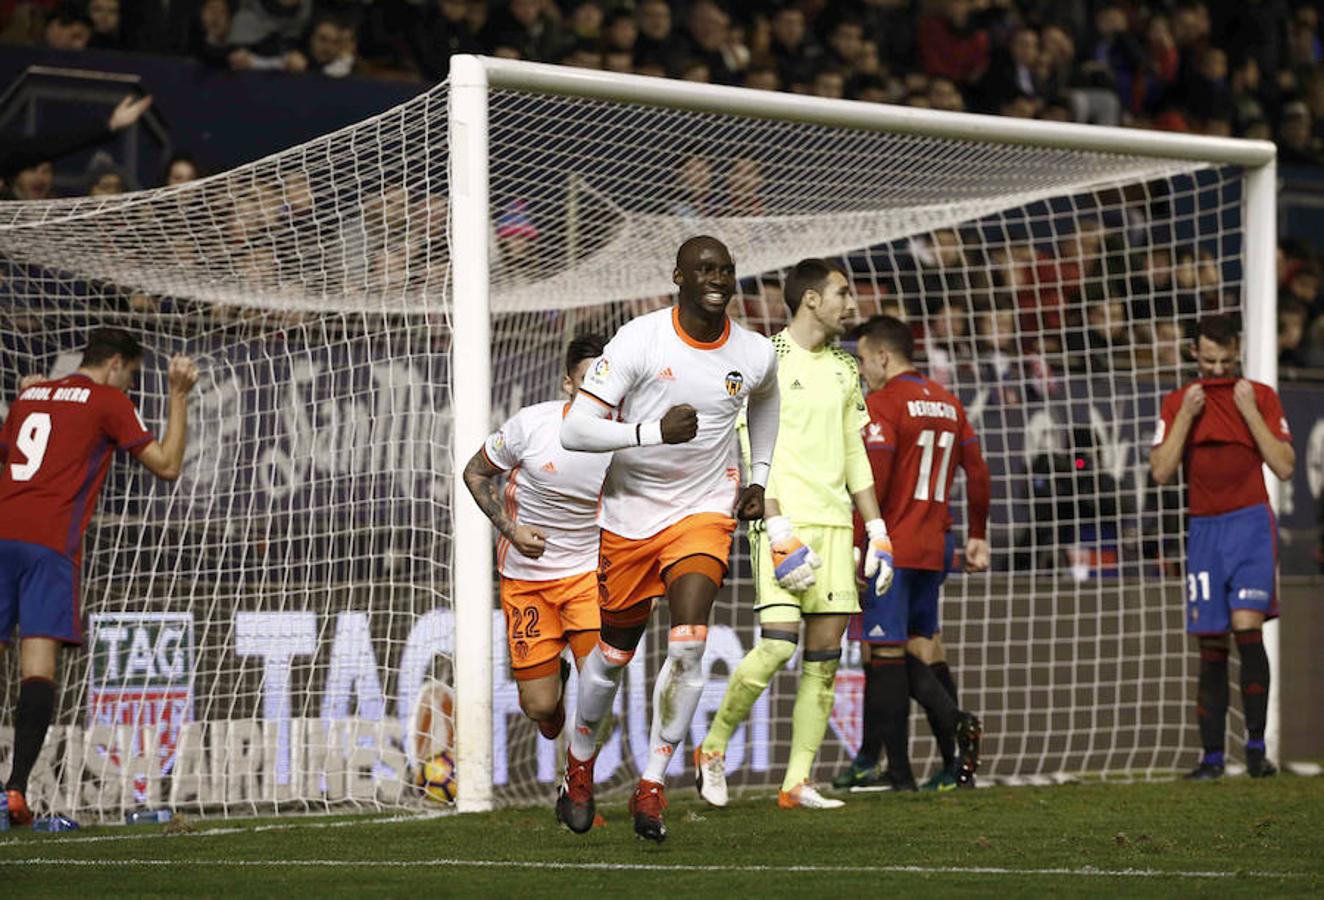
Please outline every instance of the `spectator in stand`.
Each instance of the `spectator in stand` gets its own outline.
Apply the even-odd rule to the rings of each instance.
[[[764,203],[762,198],[763,178],[761,167],[756,160],[748,157],[738,157],[729,164],[726,179],[728,198],[728,211],[732,216],[755,217],[765,214]]]
[[[1131,84],[1130,97],[1124,97],[1123,101],[1134,115],[1151,115],[1161,110],[1169,97],[1169,92],[1178,81],[1181,58],[1167,16],[1156,15],[1151,18],[1147,26],[1144,56]]]
[[[165,169],[165,176],[163,180],[163,186],[174,186],[196,180],[202,177],[202,170],[196,159],[189,153],[177,152],[170,159]]]
[[[942,76],[950,78],[961,86],[973,85],[983,76],[990,63],[991,41],[989,34],[972,20],[972,0],[936,0],[935,10],[921,17],[918,27],[918,49],[923,71],[930,76]]]
[[[595,45],[600,43],[604,17],[602,8],[596,0],[582,0],[572,7],[566,26],[568,40]]]
[[[671,8],[667,0],[642,0],[637,9],[636,16],[638,35],[635,44],[635,62],[637,67],[641,65],[655,65],[667,69],[682,51],[677,38],[672,32],[673,24]]]
[[[1128,109],[1136,76],[1141,67],[1145,52],[1139,41],[1129,30],[1126,11],[1117,3],[1107,3],[1099,8],[1094,17],[1094,34],[1088,60],[1083,67],[1083,72],[1093,86],[1112,88],[1120,97]]]
[[[1182,104],[1195,120],[1203,122],[1213,119],[1231,119],[1236,112],[1228,79],[1227,54],[1219,48],[1209,47],[1201,51],[1199,62],[1193,73],[1189,75],[1182,89]]]
[[[602,70],[628,74],[635,72],[632,52],[627,50],[617,50],[613,49],[602,52]]]
[[[968,312],[962,299],[945,297],[927,320],[927,327],[923,342],[923,349],[931,378],[946,387],[952,387],[957,381],[958,369],[971,363],[973,359],[973,353],[968,334]]]
[[[1017,344],[1015,309],[990,306],[976,314],[976,358],[980,371],[980,382],[997,387],[992,398],[1003,405],[1019,405],[1022,401],[1020,386],[1024,379],[1020,353]]]
[[[939,76],[934,78],[929,81],[926,95],[927,107],[932,109],[958,112],[966,110],[964,99],[955,82],[948,78]]]
[[[740,73],[749,62],[749,53],[741,45],[730,42],[730,17],[712,0],[697,0],[690,7],[685,33],[679,43],[684,57],[704,64],[708,71],[708,82],[728,85],[739,83]]]
[[[1324,299],[1320,295],[1320,265],[1312,260],[1307,260],[1293,266],[1285,281],[1284,290],[1280,295],[1280,303],[1294,301],[1303,304],[1311,318],[1324,314]]]
[[[1302,101],[1293,101],[1283,106],[1278,134],[1278,161],[1280,165],[1291,166],[1317,166],[1324,165],[1324,160],[1321,156],[1319,139],[1314,135],[1312,118],[1309,108]]]
[[[1306,304],[1290,296],[1279,300],[1277,313],[1278,361],[1280,367],[1291,368],[1301,368],[1307,366],[1307,328],[1309,321],[1309,309]]]
[[[1082,356],[1072,356],[1073,368],[1094,373],[1105,373],[1118,369],[1131,367],[1130,342],[1131,331],[1127,318],[1126,303],[1118,298],[1100,298],[1087,304],[1086,323],[1088,327],[1085,337],[1088,365],[1081,367]]]
[[[308,60],[299,49],[303,36],[311,21],[313,10],[312,0],[242,0],[232,20],[228,41],[232,49],[228,57],[231,68],[237,71],[250,70],[282,70],[293,73],[301,73],[307,69]]]
[[[783,6],[774,13],[771,20],[771,53],[784,89],[801,90],[809,83],[822,51],[809,37],[804,11],[794,6]]]
[[[127,180],[122,171],[105,151],[97,151],[88,167],[89,197],[102,197],[120,194],[128,191]]]
[[[873,42],[877,47],[880,58],[887,61],[894,71],[903,71],[915,68],[916,54],[916,36],[915,19],[906,0],[836,0],[841,14],[847,15],[861,22],[866,40]]]
[[[151,105],[152,97],[148,95],[140,98],[126,96],[116,107],[105,124],[32,138],[0,140],[0,200],[40,200],[50,198],[54,179],[53,160],[107,141],[118,131],[133,125]]]
[[[229,35],[233,17],[232,0],[203,0],[191,24],[188,40],[188,51],[190,55],[208,64],[220,67],[228,67],[231,48],[229,42]]]
[[[833,24],[828,33],[825,61],[829,65],[849,75],[855,74],[859,69],[864,53],[864,33],[862,24],[858,19],[847,16],[839,19]]]
[[[305,51],[309,71],[333,78],[345,77],[353,72],[356,61],[356,29],[349,21],[336,15],[321,14],[315,19],[309,34]]]
[[[45,46],[53,50],[79,51],[88,47],[92,34],[92,24],[81,7],[73,3],[65,3],[60,5],[46,21],[43,33]]]
[[[477,54],[483,52],[483,48],[471,28],[468,20],[466,0],[433,0],[426,8],[417,28],[412,30],[410,44],[415,64],[426,78],[437,81],[445,80],[449,72],[450,56],[457,54]]]
[[[479,37],[485,47],[509,47],[518,52],[520,58],[537,61],[547,61],[561,58],[570,42],[566,38],[541,0],[508,0],[505,7],[495,11]]]
[[[769,65],[762,65],[754,64],[746,71],[744,81],[746,87],[763,90],[780,90],[782,86],[780,78],[776,69]]]
[[[1033,113],[1037,111],[1045,96],[1039,34],[1033,28],[1021,27],[1014,32],[1006,49],[997,51],[987,71],[978,84],[977,92],[984,108],[990,110],[999,108],[1013,99],[1029,99],[1034,105]]]
[[[814,96],[831,99],[842,99],[845,94],[845,78],[842,71],[832,66],[826,65],[819,68],[814,74],[810,84],[808,93]]]
[[[89,48],[120,50],[129,49],[129,43],[123,29],[120,0],[88,0],[87,13],[91,26],[91,35],[87,44]]]
[[[617,8],[606,17],[602,33],[602,45],[605,53],[620,52],[629,53],[633,60],[633,55],[636,51],[639,34],[638,26],[634,17],[629,11],[623,8]]]

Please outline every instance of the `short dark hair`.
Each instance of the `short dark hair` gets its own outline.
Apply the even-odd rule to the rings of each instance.
[[[812,290],[820,293],[824,291],[831,273],[845,274],[840,266],[821,258],[807,258],[797,262],[785,278],[784,299],[793,317],[797,313],[806,292]]]
[[[89,333],[80,366],[84,367],[100,365],[116,355],[121,356],[125,362],[135,362],[143,358],[143,349],[137,340],[128,332],[122,329],[110,327],[101,327],[93,330]]]
[[[602,355],[606,343],[603,337],[596,333],[578,333],[568,344],[565,357],[565,372],[570,375],[581,361],[594,359]]]
[[[1220,346],[1227,347],[1240,342],[1240,324],[1233,316],[1225,314],[1215,314],[1202,317],[1199,322],[1196,335],[1196,340],[1203,337]]]
[[[887,315],[875,315],[870,318],[857,329],[856,338],[857,342],[866,339],[880,344],[888,350],[902,357],[909,363],[914,357],[914,337],[908,325],[896,317]]]

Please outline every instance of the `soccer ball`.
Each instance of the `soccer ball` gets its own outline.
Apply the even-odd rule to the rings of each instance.
[[[424,793],[430,800],[448,804],[454,802],[457,792],[457,784],[455,776],[455,765],[452,753],[443,750],[424,763],[419,773],[418,782]]]

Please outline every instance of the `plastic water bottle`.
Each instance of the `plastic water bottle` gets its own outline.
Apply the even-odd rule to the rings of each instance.
[[[6,791],[0,790],[0,832],[9,831],[9,826],[8,799]]]
[[[172,815],[171,810],[166,808],[151,810],[137,810],[126,813],[125,821],[129,825],[162,824],[171,821]]]
[[[61,832],[77,830],[81,827],[76,822],[62,814],[53,816],[38,818],[33,822],[32,829],[38,832]]]

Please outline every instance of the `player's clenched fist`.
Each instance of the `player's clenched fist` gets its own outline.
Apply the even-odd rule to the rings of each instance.
[[[170,360],[168,372],[168,378],[171,390],[181,394],[187,394],[197,382],[199,375],[196,365],[190,357],[182,354],[175,354]]]
[[[1238,380],[1234,387],[1234,401],[1238,410],[1244,418],[1249,420],[1252,416],[1258,413],[1258,406],[1254,388],[1250,382],[1244,378]]]
[[[766,523],[775,577],[781,587],[795,593],[803,592],[816,583],[816,577],[813,570],[821,566],[823,562],[814,551],[795,536],[791,522],[786,516],[778,515],[767,518]]]
[[[1180,408],[1180,412],[1189,418],[1196,418],[1202,413],[1206,399],[1202,384],[1195,383],[1187,390],[1183,396]]]
[[[682,404],[669,408],[660,421],[662,442],[666,444],[676,444],[688,442],[696,436],[698,429],[698,414],[694,407],[686,404]]]
[[[517,524],[510,539],[512,544],[519,553],[530,559],[536,559],[542,556],[546,547],[546,536],[542,531],[527,525]]]

